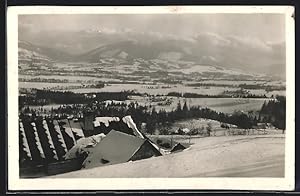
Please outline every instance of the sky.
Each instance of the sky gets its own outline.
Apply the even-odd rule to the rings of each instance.
[[[78,15],[67,14],[63,15],[23,15],[19,16],[19,30],[29,32],[33,32],[37,33],[41,31],[78,31],[90,29],[100,29],[109,32],[120,31],[125,30],[129,31],[148,32],[155,32],[163,34],[169,34],[179,36],[193,36],[202,33],[212,33],[224,36],[230,36],[248,39],[254,38],[262,41],[266,43],[276,43],[285,41],[285,18],[283,14],[151,14],[141,14],[137,15],[131,14],[118,14],[112,15],[108,14],[104,15],[99,14],[89,15]]]

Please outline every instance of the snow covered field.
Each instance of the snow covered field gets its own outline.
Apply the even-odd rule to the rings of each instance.
[[[131,162],[88,169],[81,170],[49,177],[47,178],[92,178],[127,177],[131,178],[140,177],[284,177],[284,162],[285,140],[285,135],[279,134],[240,136],[223,136],[217,137],[195,138],[191,139],[192,146],[182,152]]]

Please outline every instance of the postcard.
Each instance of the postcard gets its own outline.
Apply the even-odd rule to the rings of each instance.
[[[7,10],[8,85],[8,190],[204,190],[293,190],[295,181],[295,33],[294,8],[289,6],[99,6],[14,6]]]

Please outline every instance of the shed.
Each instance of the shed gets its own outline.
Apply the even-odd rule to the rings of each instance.
[[[165,152],[166,152],[170,153],[177,152],[181,151],[189,147],[189,144],[183,144],[173,140],[171,137],[171,139],[165,138],[160,138],[156,137],[158,138],[152,138],[152,140],[159,148]]]
[[[138,137],[121,132],[113,130],[111,130],[106,136],[103,140],[90,150],[90,152],[88,156],[83,163],[83,168],[92,168],[92,167],[108,165],[143,159],[149,158],[155,156],[161,156],[162,154],[154,146],[149,140]]]

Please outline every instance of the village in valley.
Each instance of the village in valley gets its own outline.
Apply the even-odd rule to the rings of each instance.
[[[285,73],[279,70],[285,68],[284,43],[267,44],[262,48],[248,47],[247,43],[235,38],[206,33],[200,33],[189,40],[172,36],[159,36],[153,32],[111,31],[104,28],[75,31],[70,34],[76,38],[76,43],[67,36],[70,32],[57,31],[52,33],[36,32],[38,36],[33,36],[24,29],[24,34],[20,36],[18,43],[19,99],[19,161],[21,178],[118,177],[284,177],[284,162],[286,119],[286,90]],[[34,21],[29,15],[20,22]],[[263,68],[266,62],[277,68]],[[249,67],[260,71],[248,70],[243,67]],[[216,54],[214,47],[221,51]],[[274,71],[278,68],[278,73],[268,73]]]

